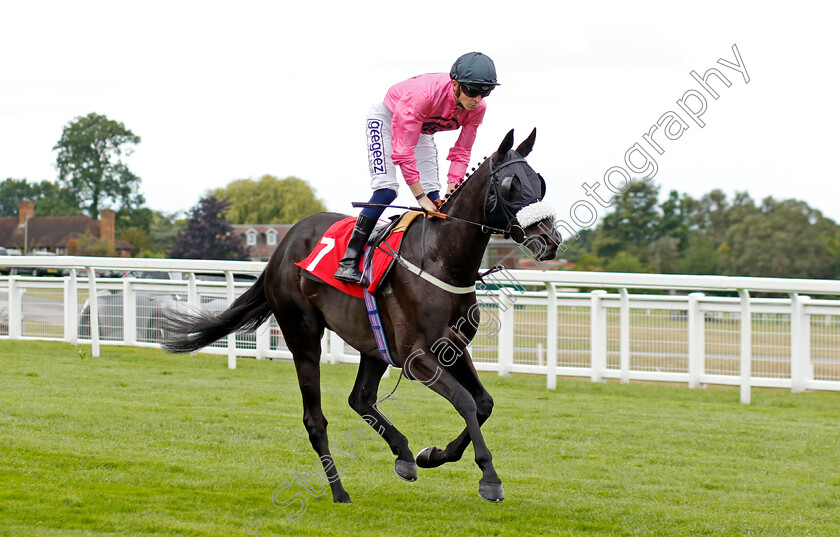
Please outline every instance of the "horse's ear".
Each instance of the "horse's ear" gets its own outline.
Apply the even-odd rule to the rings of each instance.
[[[499,162],[504,159],[505,155],[509,152],[513,145],[514,137],[514,131],[512,128],[507,134],[501,143],[499,147],[496,155],[495,162]]]
[[[536,128],[534,128],[528,138],[522,142],[516,150],[516,152],[525,157],[529,155],[533,148],[535,140],[536,134]]]

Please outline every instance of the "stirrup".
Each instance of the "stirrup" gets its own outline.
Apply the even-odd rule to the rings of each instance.
[[[340,265],[334,275],[335,278],[346,283],[363,285],[363,287],[367,287],[369,283],[365,275],[353,267],[351,267]]]

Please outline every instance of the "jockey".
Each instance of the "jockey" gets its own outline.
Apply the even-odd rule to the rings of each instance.
[[[374,105],[368,113],[367,126],[368,157],[373,194],[369,202],[387,205],[396,199],[399,184],[396,177],[396,166],[400,168],[403,178],[423,209],[434,212],[440,202],[437,152],[432,135],[437,131],[462,129],[447,158],[450,162],[447,195],[463,180],[469,161],[478,126],[482,123],[486,108],[485,97],[498,85],[494,63],[488,56],[477,52],[470,52],[459,57],[453,65],[448,76],[444,73],[420,75],[394,85],[388,91],[383,102]],[[358,217],[346,251],[334,276],[343,282],[367,284],[358,267],[366,243],[384,207],[369,207],[363,209]]]

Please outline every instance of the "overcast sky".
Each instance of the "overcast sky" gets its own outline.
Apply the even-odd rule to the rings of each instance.
[[[624,163],[625,154],[635,143],[652,152],[643,137],[668,112],[680,113],[688,126],[675,141],[654,132],[664,154],[651,153],[659,169],[654,180],[663,189],[699,196],[719,187],[729,194],[747,190],[753,198],[801,199],[840,222],[840,179],[834,159],[839,143],[837,8],[829,2],[693,2],[411,2],[316,2],[56,1],[0,2],[0,178],[56,179],[54,146],[65,124],[92,111],[122,122],[143,140],[127,163],[141,179],[148,207],[168,212],[189,209],[208,190],[239,178],[295,175],[309,182],[330,210],[354,213],[349,201],[366,201],[370,194],[364,143],[364,117],[369,106],[382,98],[389,85],[424,72],[446,72],[460,54],[477,49],[494,58],[502,85],[488,98],[488,112],[473,149],[473,165],[495,150],[505,133],[514,127],[518,142],[537,126],[537,143],[529,162],[548,180],[548,200],[566,220],[573,203],[588,199],[581,184],[604,183],[605,172]],[[702,129],[676,103],[689,90],[699,91],[707,100]],[[728,78],[732,86],[710,81],[720,98],[711,99],[689,73],[705,74],[713,66]],[[455,138],[448,132],[436,137],[444,181],[448,163],[444,159]],[[737,45],[747,76],[717,62],[737,62],[731,46]],[[408,204],[413,201],[404,185],[398,201]]]

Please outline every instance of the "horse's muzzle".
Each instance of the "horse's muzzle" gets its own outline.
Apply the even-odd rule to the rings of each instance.
[[[523,245],[528,248],[532,253],[535,259],[541,261],[545,261],[554,259],[556,255],[558,247],[558,243],[547,233],[540,233],[542,234],[528,236]]]

